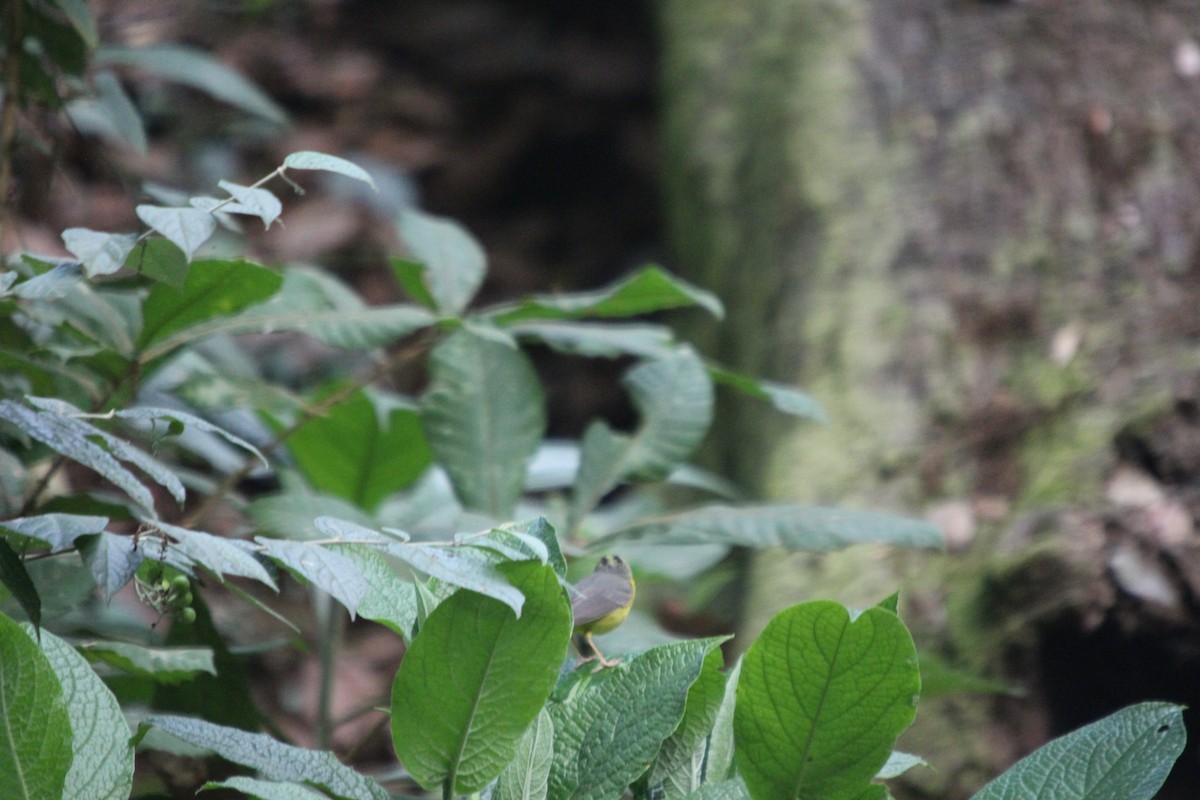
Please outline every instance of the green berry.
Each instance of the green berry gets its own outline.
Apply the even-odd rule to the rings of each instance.
[[[186,607],[192,605],[194,598],[193,594],[190,590],[183,595],[183,597],[181,605]]]
[[[179,610],[176,615],[176,619],[183,624],[191,624],[195,622],[197,614],[194,608],[186,607]]]
[[[171,581],[171,588],[176,592],[181,594],[189,591],[190,587],[189,579],[184,575],[178,575]]]

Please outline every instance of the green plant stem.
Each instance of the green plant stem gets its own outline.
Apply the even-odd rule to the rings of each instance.
[[[330,749],[332,739],[333,727],[331,704],[337,657],[344,626],[344,617],[339,606],[327,595],[320,595],[318,599],[320,606],[320,678],[317,715],[317,743],[319,749]]]
[[[0,241],[2,241],[6,222],[10,211],[10,195],[12,179],[12,164],[15,147],[18,98],[20,91],[20,81],[22,14],[24,3],[19,0],[8,0],[5,18],[6,33],[4,45],[5,49],[5,60],[3,80],[3,109],[0,113]]]

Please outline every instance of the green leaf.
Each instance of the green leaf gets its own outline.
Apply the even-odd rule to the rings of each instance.
[[[824,552],[860,543],[875,542],[907,547],[937,548],[942,546],[941,534],[936,527],[923,521],[862,510],[791,505],[774,505],[735,507],[715,505],[666,514],[648,520],[635,522],[596,541],[592,546],[599,549],[624,539],[644,539],[654,544],[724,544],[758,548],[780,546],[793,550]]]
[[[596,291],[564,295],[540,295],[523,301],[514,309],[498,309],[492,312],[499,322],[514,322],[532,319],[618,318],[635,316],[678,308],[694,306],[701,307],[719,319],[723,317],[724,310],[720,301],[715,295],[674,276],[657,266],[648,266],[610,286]]]
[[[211,313],[198,323],[175,333],[150,349],[143,357],[144,361],[196,340],[221,334],[266,333],[288,330],[305,333],[330,346],[346,349],[361,349],[385,345],[436,322],[436,318],[424,309],[406,305],[366,307],[354,293],[330,275],[298,267],[290,267],[280,289],[270,300],[233,317],[213,318]]]
[[[570,606],[552,568],[533,562],[511,562],[501,567],[526,597],[520,618],[501,602],[473,592],[459,591],[435,609],[406,653],[394,682],[392,698],[392,735],[397,755],[418,783],[429,789],[446,781],[460,795],[477,792],[498,775],[514,757],[525,730],[536,717],[553,688],[571,632]]]
[[[191,261],[197,249],[205,243],[216,230],[216,221],[210,213],[193,208],[181,207],[171,208],[144,204],[136,207],[137,216],[149,227],[180,248],[187,260]]]
[[[486,257],[482,248],[475,238],[455,222],[411,209],[403,210],[399,218],[399,232],[411,256],[424,266],[423,280],[439,311],[457,316],[464,311],[480,287],[486,272]],[[414,294],[414,299],[421,299]]]
[[[504,328],[520,340],[531,340],[545,345],[558,352],[587,357],[604,357],[611,358],[630,355],[645,358],[658,358],[669,356],[676,346],[674,336],[668,328],[654,325],[618,324],[564,321],[520,322]]]
[[[346,544],[332,544],[324,546],[354,562],[367,586],[367,591],[357,608],[357,615],[384,625],[407,641],[411,641],[411,634],[417,618],[417,606],[416,589],[412,583],[401,579],[391,565],[376,551],[367,546]]]
[[[242,110],[278,124],[285,124],[287,120],[286,112],[257,87],[236,71],[226,66],[207,53],[193,48],[175,45],[157,45],[141,48],[106,46],[96,52],[96,61],[101,64],[129,66],[159,77],[195,88]]]
[[[828,418],[818,402],[808,394],[796,388],[770,381],[751,378],[711,363],[706,366],[710,377],[717,383],[728,386],[746,395],[770,402],[775,409],[790,415],[809,418],[822,423],[828,422]]]
[[[136,546],[132,536],[117,535],[105,531],[99,534],[81,537],[77,545],[83,561],[103,594],[106,602],[110,602],[113,596],[133,578],[143,559],[143,555]]]
[[[103,532],[109,521],[106,517],[56,513],[49,513],[39,515],[9,520],[0,523],[0,527],[49,544],[52,551],[68,550],[80,536]]]
[[[352,559],[312,543],[256,537],[256,541],[263,547],[266,555],[277,560],[291,571],[325,592],[346,607],[352,620],[355,616],[359,605],[367,594],[368,585]]]
[[[287,781],[270,781],[240,776],[235,776],[219,782],[210,781],[201,786],[201,791],[215,789],[230,789],[261,800],[327,800],[327,796],[298,783]]]
[[[173,288],[177,291],[182,291],[189,271],[188,259],[178,247],[165,239],[150,238],[141,241],[131,252],[125,263],[126,267]]]
[[[865,791],[888,758],[896,737],[914,721],[920,685],[915,648],[908,630],[896,615],[877,607],[866,610],[854,618],[845,607],[827,600],[800,604],[777,614],[745,655],[737,691],[735,726],[737,768],[755,800],[834,800],[856,798]]]
[[[40,627],[41,619],[42,602],[37,590],[23,563],[6,539],[0,538],[0,583],[10,591],[36,630]]]
[[[122,490],[139,505],[148,510],[153,508],[153,497],[136,476],[124,467],[106,450],[93,442],[89,437],[100,433],[97,429],[81,421],[52,412],[38,412],[12,401],[0,400],[0,419],[10,422],[26,435],[93,470]]]
[[[696,791],[705,781],[704,769],[707,751],[707,742],[725,693],[725,677],[722,673],[723,659],[720,649],[713,649],[707,654],[699,677],[689,689],[683,718],[676,729],[664,742],[648,773],[647,780],[656,797],[660,788],[665,798],[683,798]]]
[[[695,450],[708,430],[713,415],[713,388],[702,363],[691,349],[683,348],[668,357],[643,363],[631,370],[623,380],[641,417],[641,424],[632,437],[615,433],[602,422],[593,423],[585,433],[581,451],[581,461],[572,501],[572,521],[577,522],[600,502],[602,497],[624,480],[650,481],[663,479]]]
[[[512,609],[514,613],[520,614],[524,600],[521,592],[512,586],[485,555],[467,547],[446,547],[402,542],[382,535],[369,528],[344,520],[321,516],[313,521],[315,527],[327,536],[361,544],[367,543],[384,549],[387,553],[404,561],[410,566],[423,573],[446,583],[497,599]]]
[[[62,688],[50,661],[20,625],[5,615],[0,614],[0,786],[4,787],[5,797],[14,800],[44,800],[62,797],[65,778],[73,762],[71,724]]]
[[[548,782],[553,753],[553,725],[548,711],[543,707],[533,723],[526,730],[511,761],[500,775],[489,800],[547,800]]]
[[[509,517],[521,493],[526,466],[542,440],[546,425],[543,395],[532,365],[519,350],[461,329],[452,334],[432,351],[429,361],[430,385],[422,400],[421,413],[427,439],[439,463],[445,467],[460,501],[466,508],[485,512],[499,518]]]
[[[85,0],[54,0],[54,5],[60,9],[77,32],[88,48],[95,48],[99,42],[99,37],[95,21]]]
[[[739,659],[726,675],[722,699],[713,723],[705,767],[705,781],[723,781],[730,777],[734,761],[734,716],[736,708],[736,693],[743,660]],[[748,798],[748,793],[743,789],[743,794]]]
[[[66,248],[81,261],[88,277],[112,274],[122,267],[134,247],[137,237],[132,234],[115,234],[99,232],[84,228],[70,228],[63,231],[62,236]]]
[[[264,779],[276,781],[293,781],[320,789],[340,800],[390,800],[390,795],[378,784],[339,762],[332,753],[305,749],[282,743],[268,736],[217,725],[198,719],[168,716],[151,716],[142,724],[157,728],[195,746],[210,750],[225,759],[258,771]]]
[[[92,76],[93,94],[74,98],[65,105],[65,110],[74,126],[84,133],[98,136],[119,147],[130,147],[143,156],[148,152],[148,140],[141,115],[115,75],[108,70],[94,72]]]
[[[240,213],[259,217],[263,221],[264,229],[269,229],[271,225],[282,214],[282,205],[278,198],[268,190],[256,187],[249,187],[222,180],[217,184],[232,196],[237,202],[222,206],[221,210],[230,213]]]
[[[592,673],[590,665],[575,671],[557,691],[548,708],[554,725],[554,755],[549,781],[549,796],[557,800],[612,800],[647,770],[665,740],[677,728],[684,715],[689,690],[701,672],[706,655],[724,639],[710,638],[661,645],[627,660],[619,666]]]
[[[170,425],[179,425],[180,431],[168,430],[169,433],[177,433],[188,427],[203,432],[213,434],[257,457],[264,467],[270,466],[266,458],[254,445],[239,437],[190,413],[174,409],[142,406],[108,412],[114,418],[158,421],[167,420]]]
[[[1082,798],[1089,800],[1149,800],[1157,794],[1187,742],[1181,706],[1159,702],[1148,702],[1131,706],[1050,742],[1023,759],[975,795],[971,800],[1050,800],[1063,797]]]
[[[134,752],[129,743],[130,732],[117,699],[84,659],[71,646],[48,631],[41,633],[41,648],[56,674],[61,687],[71,727],[73,760],[65,779],[63,798],[86,798],[90,800],[127,800],[131,794],[134,765]]]
[[[364,509],[373,510],[388,496],[412,484],[432,462],[432,453],[422,431],[420,417],[414,407],[360,391],[303,426],[288,439],[287,445],[298,467],[313,488],[345,499]]]
[[[425,307],[433,310],[437,310],[437,302],[433,297],[425,283],[425,268],[423,264],[407,259],[394,257],[389,260],[395,277],[400,286],[411,299]]]
[[[53,265],[49,270],[16,285],[10,292],[16,296],[31,300],[59,300],[72,291],[83,279],[83,269],[81,264],[74,262],[66,262]],[[26,257],[26,262],[40,263]]]
[[[373,188],[377,188],[370,175],[363,169],[354,163],[342,158],[313,151],[301,151],[290,154],[285,158],[283,166],[289,169],[318,170],[333,172],[368,184]]]
[[[216,317],[227,317],[249,306],[259,303],[275,294],[282,284],[281,276],[269,269],[239,260],[211,260],[191,263],[182,291],[178,291],[165,284],[154,285],[144,304],[146,318],[138,345],[143,351],[153,344],[160,344],[159,348],[143,354],[144,362],[174,347],[195,340],[178,334],[194,326],[199,327]],[[160,346],[172,334],[176,334],[170,348]]]
[[[541,542],[546,551],[547,561],[561,578],[566,576],[567,566],[555,530],[543,516],[532,520],[505,523],[500,526],[500,530],[527,537],[531,537]]]
[[[173,470],[164,465],[148,454],[126,441],[88,423],[85,419],[90,416],[69,403],[58,399],[27,396],[25,400],[43,413],[43,417],[55,419],[55,424],[62,430],[73,429],[74,435],[87,440],[100,440],[111,454],[122,461],[131,463],[169,492],[176,502],[182,504],[186,498],[184,486]],[[113,416],[121,415],[126,412],[114,412]]]
[[[160,522],[153,525],[172,538],[166,549],[166,560],[188,571],[200,566],[216,575],[233,575],[259,580],[278,592],[276,584],[266,570],[245,547],[247,543],[229,539]]]
[[[217,674],[213,659],[213,650],[205,647],[185,647],[155,648],[113,641],[95,641],[78,644],[82,656],[92,663],[104,663],[133,676],[147,679],[157,683],[178,684],[189,682],[199,673]]]

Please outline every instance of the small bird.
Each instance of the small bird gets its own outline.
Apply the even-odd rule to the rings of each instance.
[[[608,555],[601,558],[592,574],[585,577],[575,585],[577,594],[572,596],[572,609],[574,620],[575,645],[583,661],[598,659],[600,663],[597,669],[614,666],[619,663],[621,659],[606,659],[592,639],[592,634],[602,634],[613,630],[625,620],[633,604],[635,595],[635,584],[630,566],[620,556]],[[584,655],[584,642],[593,655]]]

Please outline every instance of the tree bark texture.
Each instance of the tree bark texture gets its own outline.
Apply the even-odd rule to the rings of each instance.
[[[1186,0],[1027,0],[761,0],[704,4],[667,0],[662,5],[665,187],[675,266],[725,299],[731,318],[704,343],[712,355],[736,368],[798,383],[825,405],[828,426],[765,424],[762,409],[740,403],[725,409],[714,459],[736,479],[774,498],[933,514],[948,535],[949,554],[938,558],[863,547],[818,560],[803,555],[759,557],[751,568],[747,639],[781,606],[819,595],[861,606],[903,586],[906,617],[929,653],[1026,686],[1026,700],[956,695],[925,699],[913,745],[939,768],[915,781],[911,797],[961,797],[1047,736],[1101,715],[1064,687],[1051,642],[1075,641],[1057,657],[1146,635],[1175,642],[1156,669],[1168,688],[1199,669],[1200,549],[1194,527],[1200,478],[1200,19],[1200,7]],[[1099,687],[1105,704],[1139,700],[1138,691]],[[1074,684],[1079,691],[1104,670],[1092,664]]]

